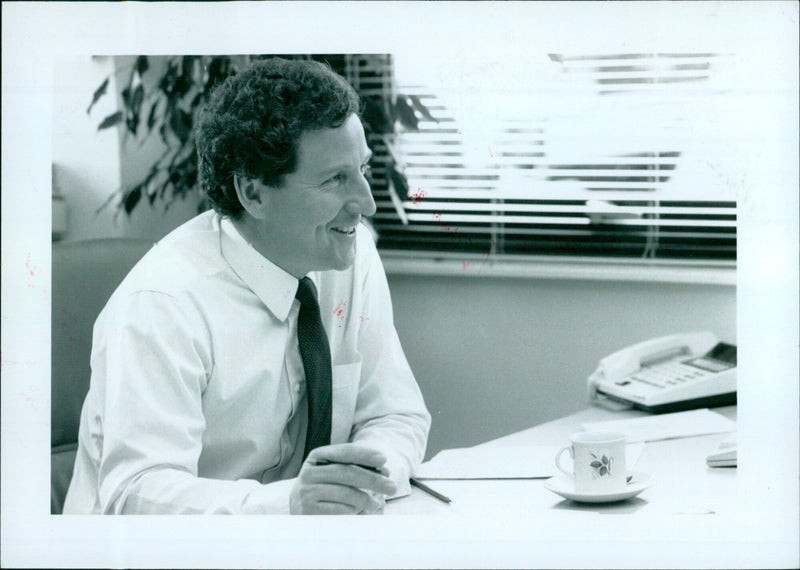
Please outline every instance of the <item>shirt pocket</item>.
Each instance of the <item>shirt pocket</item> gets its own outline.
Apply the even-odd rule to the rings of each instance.
[[[358,394],[361,368],[361,359],[351,363],[336,365],[332,366],[332,423],[331,440],[332,444],[349,442]]]

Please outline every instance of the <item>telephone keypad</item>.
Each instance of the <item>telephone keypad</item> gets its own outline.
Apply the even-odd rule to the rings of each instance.
[[[688,382],[691,382],[706,376],[706,372],[681,363],[677,362],[675,363],[658,365],[658,367],[644,368],[630,377],[633,380],[660,389]]]

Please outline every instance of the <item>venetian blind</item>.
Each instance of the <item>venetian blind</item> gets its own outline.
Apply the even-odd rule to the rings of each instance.
[[[725,151],[735,144],[735,116],[726,115],[725,98],[736,94],[733,54],[701,53],[623,53],[619,54],[548,54],[534,71],[542,77],[526,77],[518,89],[512,81],[502,86],[445,82],[427,84],[414,81],[413,70],[399,78],[384,70],[361,70],[360,78],[375,81],[375,92],[388,87],[408,100],[417,128],[398,126],[398,134],[375,136],[369,141],[376,153],[373,188],[378,210],[373,221],[379,234],[379,249],[437,256],[460,255],[599,257],[732,264],[736,257],[736,201]],[[382,169],[382,158],[391,154],[408,184]]]

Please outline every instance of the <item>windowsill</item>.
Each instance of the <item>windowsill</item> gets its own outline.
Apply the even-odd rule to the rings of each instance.
[[[481,277],[501,277],[543,279],[563,279],[675,283],[736,286],[736,267],[733,263],[725,264],[633,260],[626,262],[614,260],[546,257],[507,258],[480,256],[450,256],[423,254],[416,252],[381,251],[381,256],[387,275],[419,275]]]

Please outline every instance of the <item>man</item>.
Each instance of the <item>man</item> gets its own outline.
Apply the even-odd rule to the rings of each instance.
[[[358,99],[351,86],[320,63],[275,59],[259,61],[219,86],[201,115],[196,130],[201,186],[214,208],[173,231],[145,256],[120,285],[97,320],[94,331],[91,386],[83,408],[75,472],[65,503],[65,513],[382,513],[385,498],[408,493],[408,479],[423,457],[431,419],[396,335],[385,274],[370,234],[360,221],[376,212],[366,175],[371,154],[358,113]],[[307,345],[309,330],[320,333]]]

